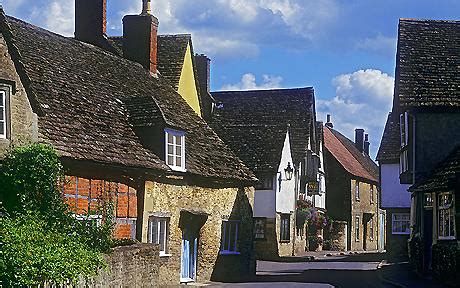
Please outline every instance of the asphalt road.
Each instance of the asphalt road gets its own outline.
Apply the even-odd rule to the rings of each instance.
[[[336,257],[329,257],[321,258],[311,262],[304,262],[301,258],[295,259],[291,258],[285,259],[285,262],[258,261],[257,266],[257,276],[249,282],[241,283],[213,283],[211,287],[345,287],[355,288],[362,287],[395,287],[380,281],[378,266],[384,255],[382,254],[359,254]]]

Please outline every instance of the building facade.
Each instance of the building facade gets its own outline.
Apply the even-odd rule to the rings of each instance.
[[[362,129],[356,129],[356,135],[355,142],[353,142],[332,128],[332,124],[329,120],[324,127],[324,141],[326,150],[325,157],[326,183],[327,194],[326,203],[329,216],[336,221],[342,221],[346,222],[345,234],[347,235],[345,249],[353,251],[374,250],[380,249],[378,244],[380,232],[379,226],[378,169],[377,165],[371,160],[368,154],[369,142]]]

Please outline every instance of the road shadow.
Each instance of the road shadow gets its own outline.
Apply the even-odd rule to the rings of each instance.
[[[281,257],[277,259],[271,260],[269,262],[289,263],[310,262],[314,261],[329,262],[379,262],[386,259],[386,253],[364,253],[360,254],[350,254],[340,255],[328,257],[329,256],[317,258],[313,259],[309,256],[295,256]]]

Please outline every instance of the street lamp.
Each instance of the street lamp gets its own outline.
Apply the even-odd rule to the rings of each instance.
[[[284,169],[285,175],[286,180],[288,181],[292,179],[294,169],[291,166],[290,162],[288,162],[288,164],[286,168]]]

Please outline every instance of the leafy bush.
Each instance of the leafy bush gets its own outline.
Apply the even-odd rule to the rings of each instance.
[[[0,277],[6,287],[12,286],[37,285],[46,280],[58,283],[64,283],[69,280],[74,281],[81,275],[94,275],[105,263],[100,253],[88,247],[77,233],[67,234],[55,229],[50,230],[40,214],[28,213],[14,218],[4,217],[0,219],[0,237],[2,244],[2,251],[0,261]]]
[[[64,179],[62,166],[56,153],[50,146],[41,144],[33,144],[29,146],[14,149],[2,162],[0,168],[0,186],[4,192],[0,194],[6,214],[1,220],[1,242],[3,243],[0,266],[2,279],[8,284],[32,285],[46,281],[62,283],[68,280],[74,280],[80,275],[93,275],[104,263],[101,252],[109,250],[112,244],[112,234],[114,223],[113,205],[106,203],[100,212],[104,217],[102,225],[96,225],[88,221],[78,221],[63,200],[61,188]]]
[[[316,251],[319,247],[319,246],[323,245],[323,239],[317,235],[311,235],[313,236],[308,236],[309,247],[310,251]]]
[[[445,243],[438,243],[432,246],[432,264],[433,276],[439,280],[448,281],[453,281],[460,280],[460,261],[460,248],[456,241],[449,242]]]

